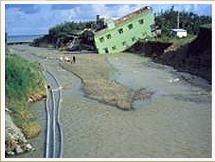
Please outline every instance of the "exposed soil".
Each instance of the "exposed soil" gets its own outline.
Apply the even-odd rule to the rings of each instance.
[[[17,154],[21,154],[28,151],[33,150],[35,149],[30,145],[29,140],[30,139],[37,137],[41,132],[41,128],[38,123],[37,116],[34,115],[30,109],[31,104],[37,101],[39,101],[46,97],[46,94],[42,78],[36,78],[41,82],[36,82],[42,87],[32,88],[30,89],[23,100],[18,100],[16,97],[12,98],[6,100],[6,112],[5,124],[6,122],[5,129],[5,138],[6,136],[5,143],[5,150],[6,156],[9,156]],[[17,51],[13,51],[14,54]]]
[[[155,42],[142,42],[138,41],[138,42],[134,44],[135,45],[131,47],[128,51],[134,53],[135,53],[149,57],[153,57],[152,58],[162,55],[166,49],[173,45],[173,43],[169,43]]]
[[[192,41],[192,42],[181,46],[176,43],[173,44],[169,43],[153,42],[149,42],[141,43],[139,42],[133,46],[130,50],[130,51],[152,58],[154,62],[160,63],[162,64],[169,65],[180,71],[188,72],[195,75],[202,77],[202,78],[208,80],[211,84],[212,78],[212,33],[211,28],[200,28],[200,31],[196,39]]]
[[[83,84],[83,92],[84,90],[86,96],[89,98],[93,99],[105,104],[117,107],[118,108],[124,110],[130,110],[134,109],[132,103],[136,100],[143,100],[152,96],[154,92],[148,92],[144,89],[140,89],[136,91],[127,88],[121,84],[120,84],[109,79],[110,74],[111,70],[113,70],[108,63],[107,63],[104,55],[80,55],[82,56],[78,56],[78,63],[61,63],[61,66],[65,69],[73,73],[78,76],[82,80]]]

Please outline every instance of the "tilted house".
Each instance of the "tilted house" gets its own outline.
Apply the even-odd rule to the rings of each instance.
[[[139,40],[141,39],[145,39],[153,37],[153,32],[152,32],[154,25],[154,15],[151,7],[144,7],[132,13],[122,17],[122,18],[116,20],[110,19],[106,20],[107,27],[105,29],[95,32],[94,38],[96,47],[97,47],[98,51],[100,54],[109,53],[116,53],[124,51],[129,48],[133,45]]]

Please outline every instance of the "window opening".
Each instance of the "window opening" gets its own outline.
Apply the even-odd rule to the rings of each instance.
[[[122,28],[118,30],[119,34],[122,34],[123,33],[123,29]]]
[[[140,24],[143,24],[144,22],[143,18],[142,20],[141,18],[139,21]]]
[[[116,50],[116,46],[114,46],[113,45],[112,50]]]
[[[106,35],[107,39],[111,39],[111,34],[107,34],[109,35]]]
[[[109,52],[108,48],[103,49],[105,50],[105,53],[109,53]]]
[[[99,38],[99,39],[101,43],[104,42],[104,37],[103,37]]]
[[[124,46],[126,46],[126,41],[123,41],[122,44]]]
[[[133,27],[133,24],[129,24],[128,27],[130,31]]]

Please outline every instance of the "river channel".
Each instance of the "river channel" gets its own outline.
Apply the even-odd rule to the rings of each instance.
[[[194,76],[184,73],[177,72],[173,68],[153,63],[150,59],[130,53],[106,56],[106,60],[113,68],[110,78],[115,81],[120,83],[131,89],[137,89],[144,88],[155,93],[153,96],[143,101],[136,101],[134,104],[135,110],[129,111],[123,111],[115,108],[84,97],[81,80],[71,73],[61,68],[57,63],[56,56],[61,52],[50,49],[32,47],[25,45],[10,46],[21,56],[32,61],[40,62],[43,66],[51,71],[56,76],[62,87],[62,99],[60,117],[63,126],[64,136],[64,158],[207,158],[211,157],[211,91],[210,86],[206,81]],[[38,138],[33,140],[33,145],[37,148],[34,152],[21,155],[18,157],[29,158],[39,158],[44,156],[44,142],[45,124],[42,124],[43,129],[42,134]],[[32,108],[39,116],[38,118],[45,122],[44,117],[45,112],[43,106],[43,101],[38,103]]]

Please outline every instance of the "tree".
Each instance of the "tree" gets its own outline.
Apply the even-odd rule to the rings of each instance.
[[[204,24],[211,24],[212,20],[211,16],[207,16],[203,15],[204,16],[198,16],[198,15],[191,12],[188,12],[182,11],[178,13],[180,14],[179,18],[180,22],[179,27],[187,30],[189,34],[197,34],[199,31],[200,26]],[[162,35],[166,36],[169,32],[172,29],[177,27],[177,21],[178,11],[176,11],[174,10],[174,6],[172,6],[170,10],[166,10],[165,12],[161,12],[161,14],[155,17],[157,18],[155,18],[156,26],[158,26],[162,31]]]

